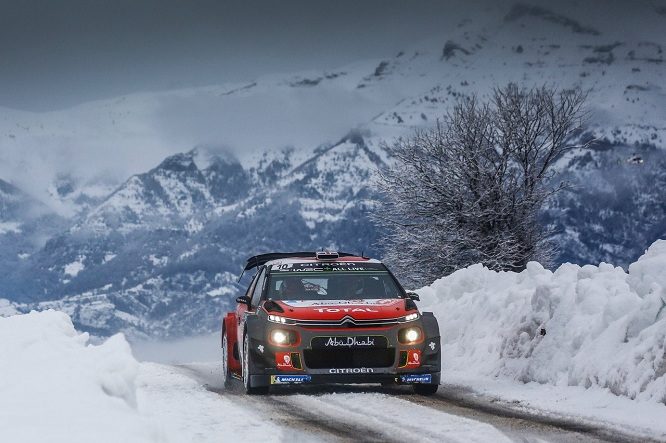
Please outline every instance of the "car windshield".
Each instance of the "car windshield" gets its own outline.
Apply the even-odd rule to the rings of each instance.
[[[289,268],[272,270],[269,276],[268,289],[266,297],[275,300],[345,300],[401,298],[401,291],[390,273],[379,264],[372,264],[381,266],[345,267],[330,266],[317,268],[298,267],[299,263]]]

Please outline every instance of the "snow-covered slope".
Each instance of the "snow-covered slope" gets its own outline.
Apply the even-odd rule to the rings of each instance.
[[[560,160],[558,168],[561,172],[556,179],[567,181],[570,186],[568,191],[561,193],[548,204],[544,217],[554,230],[553,240],[559,249],[557,263],[571,262],[580,264],[606,262],[627,268],[655,239],[666,237],[666,149],[652,146],[611,145],[605,142],[599,142],[586,152],[576,151]]]
[[[19,269],[25,266],[32,254],[40,250],[49,238],[67,227],[67,222],[52,211],[45,205],[16,187],[0,179],[0,267],[3,271],[3,283],[0,287],[0,297],[4,294],[13,294],[22,283],[15,279]]]
[[[125,441],[132,442],[160,441],[160,436],[156,429],[138,415],[135,382],[139,365],[133,358],[128,344],[122,336],[114,336],[100,346],[87,345],[88,335],[77,333],[66,314],[51,311],[0,318],[0,351],[3,357],[0,363],[0,371],[3,375],[0,384],[0,438],[4,441],[37,441],[41,440],[83,442],[92,439],[107,442]]]
[[[522,383],[534,382],[557,386],[575,386],[606,390],[616,395],[644,401],[666,404],[666,272],[666,240],[659,240],[627,271],[609,264],[579,266],[566,263],[552,273],[533,261],[522,273],[489,271],[478,264],[458,271],[418,291],[423,301],[421,308],[434,311],[440,323],[444,368],[453,375],[463,374],[484,379],[491,377],[511,380]]]
[[[77,332],[65,313],[51,311],[0,318],[0,351],[3,357],[0,361],[0,440],[4,442],[107,442],[158,443],[193,441],[218,441],[223,434],[248,441],[278,441],[283,439],[284,430],[257,416],[256,412],[239,406],[208,391],[194,380],[169,367],[135,361],[128,343],[120,333],[97,345],[89,344],[88,334]]]

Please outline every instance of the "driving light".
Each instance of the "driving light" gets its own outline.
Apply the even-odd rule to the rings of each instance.
[[[287,333],[283,331],[279,330],[274,330],[271,335],[272,341],[276,343],[277,344],[286,344],[289,338]]]
[[[298,333],[292,330],[274,329],[269,334],[269,340],[271,344],[278,346],[284,347],[297,345],[300,341],[300,337]]]
[[[413,313],[406,316],[405,317],[405,321],[411,321],[416,320],[419,316],[419,314],[417,313]]]
[[[416,343],[422,341],[423,338],[421,329],[417,327],[412,327],[408,328],[400,329],[398,336],[400,343],[407,344],[411,344]]]

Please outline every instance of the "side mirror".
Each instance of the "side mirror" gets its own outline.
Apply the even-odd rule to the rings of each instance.
[[[236,302],[240,304],[245,304],[248,306],[250,306],[251,300],[247,295],[243,295],[236,298]]]
[[[407,295],[411,300],[416,301],[420,301],[420,296],[417,294],[413,292],[407,292]]]

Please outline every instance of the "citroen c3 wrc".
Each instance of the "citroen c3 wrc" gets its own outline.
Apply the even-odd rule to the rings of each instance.
[[[227,387],[232,378],[241,379],[247,394],[266,394],[272,385],[358,383],[411,384],[416,393],[430,395],[435,393],[439,385],[441,360],[439,326],[432,312],[420,312],[415,302],[419,295],[406,292],[389,270],[380,261],[342,252],[294,252],[262,254],[249,258],[243,272],[257,269],[245,294],[236,299],[236,311],[227,313],[223,319],[221,336],[223,381]]]

